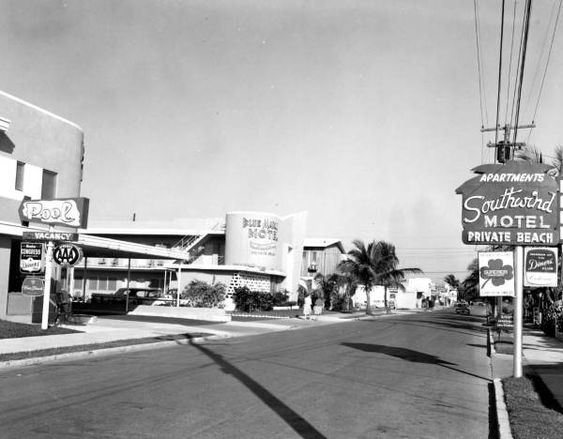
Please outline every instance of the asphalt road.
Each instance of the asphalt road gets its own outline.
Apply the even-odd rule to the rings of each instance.
[[[490,368],[486,352],[486,336],[479,318],[455,315],[450,311],[398,316],[320,326],[297,330],[147,351],[139,351],[113,356],[6,370],[0,373],[0,420],[1,438],[365,438],[489,438],[489,402]]]

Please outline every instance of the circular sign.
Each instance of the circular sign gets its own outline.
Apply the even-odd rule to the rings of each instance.
[[[56,263],[62,266],[66,266],[73,267],[81,260],[83,255],[82,250],[78,247],[72,244],[58,244],[54,249],[53,254],[53,258]]]
[[[26,277],[22,283],[22,294],[29,296],[39,296],[43,295],[45,283],[43,278],[37,277]]]

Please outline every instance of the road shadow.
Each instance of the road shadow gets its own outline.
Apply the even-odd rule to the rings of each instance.
[[[312,439],[327,439],[324,435],[317,430],[314,426],[256,381],[239,369],[223,358],[223,356],[202,345],[190,341],[190,344],[219,365],[224,373],[231,375],[244,385],[256,396],[271,409],[297,433],[303,438]]]
[[[342,343],[342,345],[367,352],[379,353],[391,356],[412,362],[443,365],[454,365],[456,364],[440,359],[439,357],[421,352],[405,348],[390,346],[376,344],[358,343]]]
[[[458,365],[442,359],[434,355],[406,348],[376,344],[360,343],[343,343],[341,345],[366,352],[377,353],[387,355],[407,361],[416,363],[433,364],[443,367],[447,369],[483,380],[488,382],[492,381],[490,379],[461,369],[457,367]]]

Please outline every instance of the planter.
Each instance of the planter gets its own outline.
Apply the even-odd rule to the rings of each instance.
[[[140,305],[130,312],[129,315],[154,316],[161,317],[178,318],[207,321],[218,322],[227,322],[231,321],[231,317],[224,309],[212,308],[171,307],[152,306],[144,305]]]

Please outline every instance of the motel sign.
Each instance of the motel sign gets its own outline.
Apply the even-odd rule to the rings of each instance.
[[[462,239],[465,244],[474,245],[555,246],[559,244],[559,182],[553,174],[551,166],[523,161],[512,160],[504,164],[488,164],[479,166],[473,169],[477,176],[467,181],[455,191],[462,196]]]

